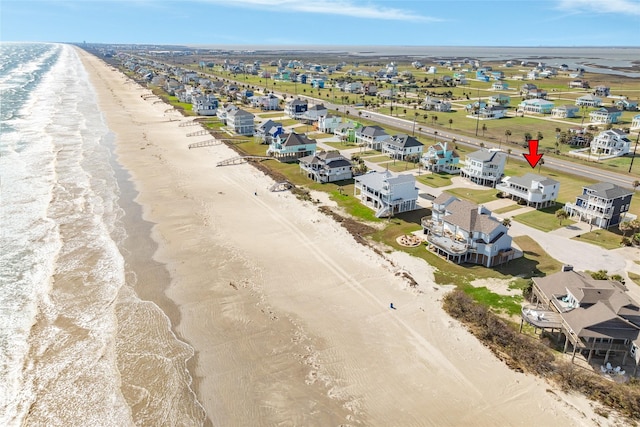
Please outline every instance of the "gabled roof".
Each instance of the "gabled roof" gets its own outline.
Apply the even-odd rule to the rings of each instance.
[[[608,200],[613,199],[624,197],[633,194],[633,191],[624,188],[611,183],[605,182],[598,183],[583,187],[586,189],[591,190],[591,194]]]
[[[498,161],[497,157],[504,157],[506,155],[502,151],[494,150],[483,149],[467,154],[467,158],[483,162],[493,162],[494,160]],[[498,153],[502,155],[498,156]]]
[[[241,116],[247,117],[251,117],[251,118],[255,117],[253,114],[241,109],[237,109],[228,112],[227,117],[243,117]]]
[[[413,147],[422,147],[423,144],[413,137],[409,136],[405,134],[397,134],[386,140],[386,144],[394,146],[401,149]]]
[[[309,101],[297,98],[288,102],[287,105],[293,106],[298,105],[307,105]]]
[[[315,111],[325,111],[328,109],[322,104],[317,104],[313,106],[309,108],[308,107],[308,112]]]
[[[388,135],[384,130],[384,129],[379,126],[375,125],[371,126],[362,127],[359,133],[362,135],[370,137],[376,137],[381,136]]]
[[[377,172],[376,170],[362,175],[358,176],[353,179],[360,182],[368,187],[376,189],[381,189],[385,182],[394,185],[409,182],[415,182],[415,176],[408,174],[395,175],[388,171]]]
[[[607,306],[604,302],[601,301],[585,309],[575,309],[563,314],[563,318],[569,326],[573,332],[582,338],[606,338],[627,339],[632,340],[637,339],[640,333],[640,328],[628,321],[620,317]]]
[[[311,139],[304,135],[292,132],[287,135],[285,141],[282,145],[289,147],[299,145],[303,145],[316,144],[316,141]]]
[[[559,183],[559,182],[550,178],[545,177],[541,175],[530,173],[528,173],[520,177],[514,176],[505,178],[505,182],[506,181],[520,185],[526,188],[532,188],[534,180],[544,186],[552,186]]]

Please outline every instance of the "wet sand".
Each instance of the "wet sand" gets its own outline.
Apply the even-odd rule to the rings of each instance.
[[[300,201],[287,192],[269,192],[272,180],[248,164],[216,167],[216,162],[237,155],[225,145],[188,150],[186,145],[208,138],[185,136],[196,128],[178,126],[187,120],[154,97],[141,97],[150,93],[94,57],[80,53],[99,95],[101,108],[116,136],[117,157],[134,181],[144,221],[152,223],[151,236],[158,246],[152,258],[169,272],[169,284],[159,280],[139,280],[136,292],[164,309],[177,336],[195,349],[195,357],[189,364],[193,388],[212,426],[304,425],[309,426],[354,425],[406,426],[505,425],[589,425],[597,417],[586,399],[552,390],[543,380],[511,371],[442,310],[440,301],[446,289],[434,284],[431,268],[421,260],[391,253],[388,260],[356,242],[345,230],[310,203]],[[400,268],[410,272],[419,285],[413,289],[398,273]],[[184,390],[184,382],[159,384]],[[124,352],[135,343],[119,343],[119,351]],[[143,264],[149,260],[128,257],[128,261]],[[192,402],[176,400],[180,404],[198,406]]]

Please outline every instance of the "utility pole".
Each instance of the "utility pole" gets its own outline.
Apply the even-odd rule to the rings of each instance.
[[[640,138],[640,132],[639,130],[635,145],[634,150],[633,156],[631,157],[631,161],[628,173],[631,173],[632,168],[635,157],[637,155],[637,151],[638,145]]]
[[[477,101],[478,107],[476,111],[476,123],[475,136],[479,135],[478,134],[479,119],[480,107],[480,102],[479,87],[478,90],[478,99]]]

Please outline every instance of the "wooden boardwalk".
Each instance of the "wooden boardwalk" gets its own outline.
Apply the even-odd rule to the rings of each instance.
[[[185,136],[190,137],[195,136],[210,135],[210,132],[207,130],[203,130],[205,129],[189,133]]]
[[[216,166],[222,166],[238,164],[244,163],[248,161],[260,161],[270,159],[273,157],[265,156],[257,156],[249,155],[247,156],[237,156],[218,162]]]
[[[188,145],[188,149],[204,147],[222,145],[223,141],[215,139],[212,139],[195,143],[193,143]]]

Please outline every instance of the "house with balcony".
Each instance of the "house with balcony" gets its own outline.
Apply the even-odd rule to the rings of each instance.
[[[601,124],[617,123],[623,112],[616,107],[601,107],[596,110],[589,113],[589,118],[592,123],[603,123]]]
[[[579,106],[592,107],[597,107],[601,106],[602,102],[602,99],[594,95],[590,94],[579,97],[580,98],[576,98],[575,105]]]
[[[489,100],[489,105],[493,105],[505,107],[508,107],[511,101],[511,100],[510,96],[502,94],[497,94],[489,97],[488,102]]]
[[[601,132],[591,141],[591,154],[600,156],[615,157],[626,155],[630,152],[631,142],[627,133],[620,129],[610,129]]]
[[[521,177],[515,176],[505,177],[500,183],[496,185],[496,189],[509,196],[511,199],[524,202],[528,206],[538,209],[554,205],[559,193],[560,184],[558,181],[536,174],[528,173]]]
[[[542,99],[527,99],[518,104],[518,111],[523,112],[542,114],[550,114],[554,107],[554,102]]]
[[[215,116],[218,108],[218,101],[214,94],[207,94],[205,95],[200,95],[192,96],[192,109],[197,115],[206,116]]]
[[[425,99],[420,106],[420,108],[429,111],[449,112],[451,109],[451,103],[447,101],[437,98],[429,96],[426,96]]]
[[[553,108],[551,112],[551,116],[555,118],[571,118],[575,117],[579,114],[580,110],[579,106],[571,105],[564,105],[558,106]]]
[[[322,104],[317,104],[308,108],[307,110],[301,117],[302,120],[307,123],[310,124],[314,122],[317,122],[320,116],[326,116],[328,113],[327,107]]]
[[[268,148],[266,154],[284,162],[289,162],[294,161],[303,157],[314,155],[316,151],[316,141],[309,138],[305,135],[293,132],[289,133],[282,133],[273,139]]]
[[[469,111],[469,115],[466,117],[475,118],[481,120],[486,120],[499,119],[505,117],[507,109],[500,105],[486,105],[478,109],[473,109]]]
[[[329,134],[333,134],[335,130],[342,122],[342,118],[340,116],[336,116],[329,114],[318,117],[318,130],[325,133]]]
[[[612,355],[622,357],[623,362],[629,358],[635,365],[633,374],[635,377],[640,359],[640,304],[629,296],[623,284],[618,281],[593,279],[589,274],[574,271],[571,266],[564,266],[560,272],[542,277],[532,277],[532,301],[536,304],[522,310],[523,320],[542,330],[559,330],[558,342],[564,334],[564,353],[571,352],[574,358],[577,353],[584,353],[587,357],[587,362],[591,363],[593,356],[602,358],[604,366]]]
[[[274,138],[278,136],[283,133],[283,124],[268,119],[255,128],[255,136],[262,140],[262,144],[270,144]]]
[[[493,90],[507,90],[509,89],[509,85],[508,83],[501,80],[499,80],[494,82],[493,81],[491,88]]]
[[[607,182],[601,182],[583,187],[583,191],[581,195],[576,197],[576,203],[566,203],[564,209],[568,214],[570,218],[574,220],[591,224],[604,229],[617,225],[621,222],[625,213],[629,211],[633,191]]]
[[[405,134],[398,134],[390,137],[382,142],[382,152],[389,155],[393,159],[405,160],[409,157],[413,156],[417,159],[421,157],[425,146],[415,138]]]
[[[343,122],[339,124],[334,130],[334,135],[338,137],[343,141],[348,142],[355,142],[356,140],[355,136],[356,130],[361,128],[362,126],[359,122],[349,121],[347,122]]]
[[[460,169],[461,176],[479,185],[494,187],[501,179],[503,174],[507,156],[506,153],[498,149],[483,149],[467,154],[464,162],[464,166]]]
[[[615,102],[615,106],[620,109],[626,111],[637,111],[638,109],[638,101],[632,101],[628,99],[624,98],[625,99],[620,99]]]
[[[227,113],[226,120],[227,127],[233,130],[236,134],[241,135],[254,135],[254,120],[255,116],[247,111],[241,109],[237,109]]]
[[[388,171],[379,172],[375,171],[371,171],[365,174],[355,177],[354,196],[358,198],[364,205],[374,210],[376,217],[389,217],[399,213],[417,209],[418,190],[416,187],[416,181],[414,176],[410,174],[395,174]]]
[[[264,111],[272,111],[279,110],[279,106],[280,98],[273,94],[269,93],[269,94],[262,96],[255,96],[251,98],[251,103],[254,108],[259,108]]]
[[[640,114],[633,116],[630,128],[633,129],[640,129]]]
[[[586,89],[590,87],[589,82],[585,80],[579,79],[575,80],[570,81],[568,87],[571,88],[582,89]]]
[[[546,90],[538,88],[534,88],[536,89],[532,89],[528,90],[526,94],[524,95],[526,99],[546,99],[546,98],[548,94]]]
[[[300,119],[308,109],[308,101],[297,98],[286,103],[284,111],[286,115],[292,118],[296,119]]]
[[[219,119],[226,125],[227,123],[227,117],[229,113],[235,111],[239,109],[236,105],[229,103],[225,105],[219,105],[217,111],[216,109],[216,114]]]
[[[359,145],[364,146],[368,148],[380,151],[382,148],[382,143],[391,136],[385,132],[384,129],[376,125],[371,126],[367,126],[359,128],[355,130],[355,142]]]
[[[301,170],[308,178],[321,183],[332,182],[349,179],[353,178],[352,163],[337,151],[323,151],[316,154],[300,158],[299,163]]]
[[[606,97],[610,95],[610,88],[607,86],[601,85],[599,85],[595,87],[594,88],[593,94],[597,96],[604,97]]]
[[[460,159],[459,155],[450,143],[443,141],[430,146],[421,158],[421,162],[425,169],[435,173],[444,172],[452,174],[456,174],[460,173],[459,163]]]
[[[499,220],[486,208],[461,199],[444,192],[432,201],[432,216],[422,218],[421,222],[428,244],[428,249],[456,264],[471,263],[491,267],[502,264],[514,258],[516,253],[512,245],[512,238],[508,234],[508,228]]]

